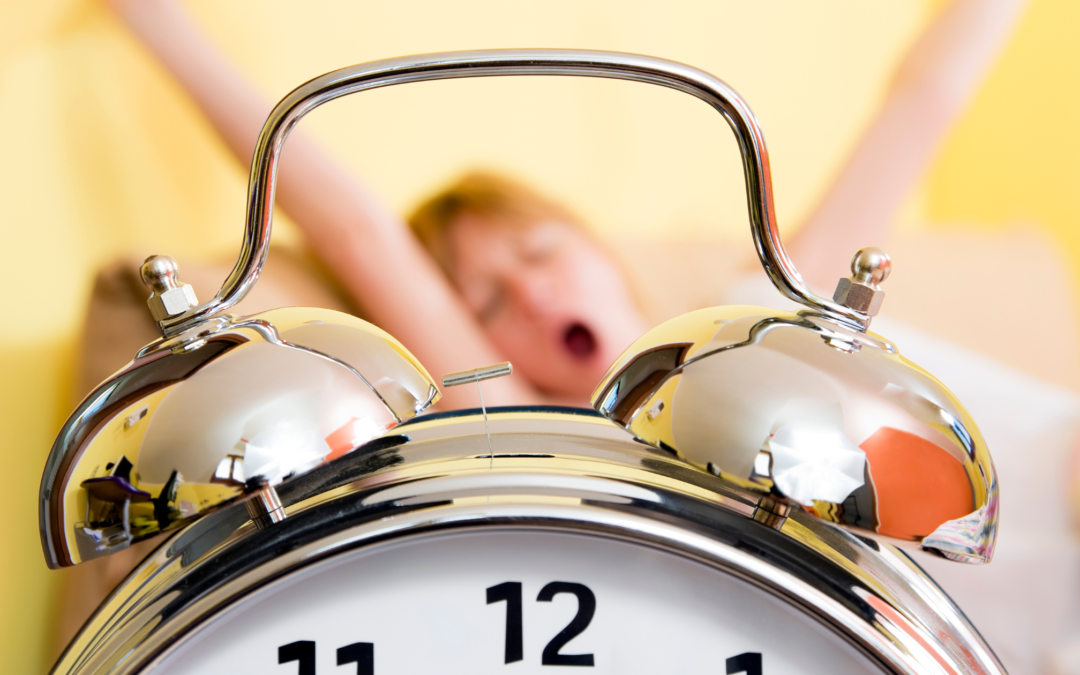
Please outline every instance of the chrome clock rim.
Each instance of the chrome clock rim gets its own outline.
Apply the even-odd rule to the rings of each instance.
[[[898,548],[859,538],[833,525],[696,470],[664,452],[627,439],[619,428],[590,415],[518,410],[491,413],[491,428],[497,451],[489,458],[480,415],[455,415],[417,421],[398,430],[412,438],[389,436],[318,471],[282,485],[281,493],[289,518],[266,529],[257,529],[241,504],[232,504],[191,525],[163,544],[98,611],[58,664],[54,673],[133,673],[151,669],[195,634],[291,576],[382,546],[427,537],[482,530],[547,530],[618,539],[688,558],[742,578],[808,614],[865,653],[889,673],[1004,673],[1003,668],[960,611]]]

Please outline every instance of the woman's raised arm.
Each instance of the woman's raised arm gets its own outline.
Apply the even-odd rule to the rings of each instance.
[[[880,110],[808,220],[790,240],[791,256],[808,283],[818,292],[830,294],[837,278],[845,274],[849,257],[860,247],[880,243],[885,237],[905,199],[926,172],[946,133],[969,103],[988,68],[1001,49],[1027,0],[954,0],[941,10],[901,62]]]
[[[292,132],[281,161],[276,201],[293,218],[318,254],[360,306],[370,314],[374,322],[402,341],[438,379],[441,374],[489,364],[504,360],[433,260],[405,225],[368,190],[300,133]],[[176,0],[109,0],[116,13],[182,85],[243,167],[250,164],[256,137],[271,107],[200,31]],[[484,384],[487,403],[542,403],[541,394],[527,382],[510,377]],[[479,406],[476,388],[462,387],[446,390],[443,405],[450,408]]]

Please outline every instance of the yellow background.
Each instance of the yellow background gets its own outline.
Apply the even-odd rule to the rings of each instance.
[[[241,234],[246,173],[234,164],[183,95],[99,3],[80,0],[0,0],[0,298],[0,441],[5,460],[0,571],[0,666],[13,674],[46,669],[47,638],[58,573],[46,571],[38,544],[36,502],[39,475],[53,437],[67,412],[78,329],[94,269],[122,253],[169,253],[182,261],[235,253]],[[773,161],[780,222],[790,229],[811,207],[874,110],[897,60],[940,3],[899,0],[774,0],[753,3],[734,0],[488,0],[372,2],[329,0],[192,0],[187,4],[208,33],[272,100],[314,75],[343,65],[408,53],[499,47],[573,47],[639,52],[683,61],[716,73],[747,97],[765,129]],[[749,247],[739,163],[729,130],[712,110],[682,94],[629,83],[529,78],[428,84],[373,92],[327,106],[305,119],[304,127],[401,211],[457,171],[475,164],[509,170],[567,201],[603,234],[684,240],[729,238]],[[902,227],[996,227],[1028,220],[1050,234],[1070,258],[1079,253],[1080,111],[1080,4],[1069,0],[1035,0],[1002,58],[912,202]],[[275,235],[296,237],[287,223]]]

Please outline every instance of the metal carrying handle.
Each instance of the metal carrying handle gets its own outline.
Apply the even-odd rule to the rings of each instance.
[[[669,60],[624,53],[582,50],[518,49],[435,53],[382,60],[351,66],[318,77],[293,90],[272,110],[260,133],[253,157],[248,192],[247,224],[239,260],[216,296],[208,302],[160,322],[163,333],[170,337],[238,303],[253,287],[266,260],[269,246],[279,156],[288,134],[300,119],[317,107],[339,97],[371,89],[405,83],[459,78],[524,75],[562,75],[607,78],[643,82],[672,88],[703,100],[723,115],[735,134],[742,154],[753,239],[763,267],[781,294],[825,315],[865,329],[870,319],[867,315],[811,293],[790,259],[781,241],[776,222],[769,159],[761,129],[746,102],[723,81],[699,69]]]

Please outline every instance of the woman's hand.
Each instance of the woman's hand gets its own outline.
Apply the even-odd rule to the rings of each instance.
[[[905,199],[926,173],[945,136],[970,101],[1011,32],[1028,0],[956,0],[941,10],[900,63],[880,110],[814,211],[792,238],[789,248],[798,269],[811,287],[830,296],[837,279],[847,274],[848,260],[858,248],[879,243],[886,238]]]
[[[277,172],[276,204],[290,214],[314,249],[358,305],[364,308],[374,321],[406,345],[434,375],[507,360],[492,343],[436,263],[399,218],[389,210],[364,186],[295,129],[291,134]],[[203,34],[176,0],[108,0],[125,23],[185,89],[244,169],[249,168],[257,135],[272,106]],[[539,403],[546,401],[532,385],[521,379],[505,378],[484,385],[490,404]],[[447,390],[443,399],[445,408],[476,407],[480,401],[474,388],[463,387]]]

